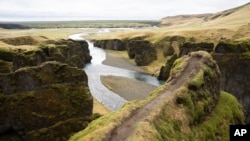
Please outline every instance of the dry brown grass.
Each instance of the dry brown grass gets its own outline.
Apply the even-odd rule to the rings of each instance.
[[[18,30],[14,30],[0,29],[0,38],[18,37],[19,36],[44,36],[51,39],[67,39],[70,34],[72,34],[80,32],[84,32],[86,30],[78,29],[36,29]]]
[[[93,113],[98,113],[102,115],[105,115],[112,112],[108,109],[102,104],[94,98],[93,103],[94,103],[93,106]]]

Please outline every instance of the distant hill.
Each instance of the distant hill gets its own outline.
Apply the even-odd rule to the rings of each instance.
[[[29,27],[27,26],[22,25],[18,24],[8,23],[0,23],[0,28],[7,29],[29,29]]]
[[[163,18],[160,20],[160,24],[161,26],[174,27],[188,27],[186,26],[193,27],[212,27],[216,25],[216,27],[221,26],[238,26],[247,25],[250,21],[249,10],[250,12],[250,3],[248,3],[242,6],[230,9],[212,14],[201,14],[189,15],[185,15],[171,16]]]
[[[36,28],[42,29],[51,28],[136,28],[147,27],[158,26],[159,24],[159,22],[158,21],[148,20],[92,20],[86,21],[88,20],[84,21],[39,21],[19,22],[15,22],[1,23],[0,21],[0,28],[11,29],[17,29]]]

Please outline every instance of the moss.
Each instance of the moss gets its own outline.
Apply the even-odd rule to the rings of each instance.
[[[167,61],[164,67],[163,65],[160,70],[160,72],[158,78],[160,80],[164,80],[168,79],[169,75],[170,75],[171,67],[172,67],[174,62],[177,58],[177,54],[175,54],[171,56]]]
[[[204,71],[202,70],[201,69],[189,83],[189,86],[187,87],[194,89],[196,89],[202,86],[203,84],[204,86]]]
[[[219,89],[220,79],[220,73],[217,66],[208,54],[203,52],[189,55],[192,57],[201,58],[203,59],[199,62],[200,67],[198,72],[190,82],[197,89],[188,89],[188,83],[184,83],[181,87],[174,87],[172,83],[167,83],[161,87],[152,92],[146,100],[140,101],[133,101],[126,104],[118,111],[109,115],[100,118],[92,123],[89,127],[73,136],[70,140],[104,140],[106,136],[110,135],[111,131],[120,125],[124,121],[140,108],[145,106],[155,98],[161,98],[162,100],[158,102],[155,109],[153,109],[145,116],[133,125],[135,127],[134,131],[128,140],[157,140],[161,141],[170,140],[176,141],[183,140],[191,141],[210,140],[218,140],[227,141],[229,138],[229,124],[244,124],[244,116],[242,107],[239,104],[236,98],[231,95],[224,92],[220,93]],[[182,71],[189,60],[187,56],[176,60],[173,66],[174,67],[171,72],[174,75]],[[169,92],[168,97],[163,97]],[[170,91],[165,92],[169,88]],[[190,73],[188,76],[190,79]],[[144,132],[147,135],[143,135]]]
[[[250,59],[250,51],[242,53],[241,52],[240,59],[244,60],[245,59]]]
[[[33,38],[30,36],[20,36],[22,37],[9,38],[5,38],[0,40],[8,44],[15,45],[34,45],[38,43],[38,41],[37,41]]]
[[[177,77],[179,74],[180,76],[180,74],[183,70],[187,64],[187,61],[184,60],[187,58],[179,58],[175,60],[173,64],[171,69],[170,74],[168,81],[172,79],[171,78]]]
[[[229,139],[229,125],[232,124],[244,124],[244,114],[242,108],[238,103],[236,98],[230,94],[229,94],[225,92],[221,92],[220,99],[218,104],[208,118],[201,124],[192,128],[192,134],[189,135],[195,135],[196,138],[202,140],[219,140],[228,141]]]
[[[13,58],[15,54],[13,51],[4,49],[0,49],[0,59],[5,61],[12,62],[13,60]]]

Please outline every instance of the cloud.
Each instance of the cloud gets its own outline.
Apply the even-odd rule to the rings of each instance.
[[[50,19],[69,19],[67,20],[77,19],[81,20],[88,19],[140,19],[159,19],[168,16],[182,14],[212,13],[234,7],[239,6],[248,2],[248,0],[233,0],[229,2],[228,0],[211,0],[207,1],[201,0],[176,0],[172,1],[160,0],[59,0],[41,0],[37,1],[33,0],[0,0],[0,21],[7,20],[13,21],[16,20],[36,20],[40,18],[41,20]]]

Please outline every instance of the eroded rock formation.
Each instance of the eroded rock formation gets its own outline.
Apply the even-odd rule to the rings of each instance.
[[[244,124],[244,117],[243,110],[234,96],[220,91],[220,80],[221,78],[219,68],[209,53],[203,51],[193,52],[178,59],[173,64],[168,81],[162,86],[158,88],[145,100],[131,102],[122,107],[119,111],[103,117],[92,123],[84,130],[74,135],[70,140],[91,140],[100,141],[107,140],[111,141],[122,140],[143,140],[148,141],[157,140],[161,141],[170,140],[229,140],[229,124]]]
[[[128,54],[130,59],[135,59],[136,64],[139,66],[144,66],[149,64],[155,60],[157,59],[156,50],[149,41],[145,40],[133,40],[135,39],[128,41],[127,50],[128,50]]]
[[[63,40],[59,40],[61,41],[57,41],[52,44],[42,44],[38,50],[34,50],[26,52],[16,54],[13,59],[13,67],[15,71],[19,68],[27,66],[35,66],[40,64],[46,61],[57,61],[61,62],[66,63],[71,66],[75,66],[81,68],[85,65],[83,64],[90,62],[91,58],[89,54],[89,52],[88,45],[86,41],[81,41]]]
[[[91,58],[89,54],[88,45],[85,41],[60,40],[58,41],[48,40],[35,45],[38,46],[36,50],[0,50],[0,134],[0,140],[50,140],[66,140],[74,133],[85,128],[92,119],[93,100],[87,84],[87,76],[82,68],[85,63],[90,62]],[[13,45],[28,44],[30,43],[30,38],[23,37],[19,37],[16,39],[8,39],[8,44],[10,40]]]
[[[250,124],[250,103],[249,99],[250,87],[249,79],[250,73],[250,44],[247,42],[219,42],[213,50],[213,43],[184,43],[180,48],[180,56],[190,53],[196,50],[202,50],[206,51],[211,52],[213,57],[219,65],[221,72],[221,89],[231,93],[236,97],[243,106],[246,112],[246,122]],[[163,80],[168,78],[172,60],[172,56],[167,62],[165,66],[162,66],[160,73],[158,78]]]
[[[109,40],[94,40],[94,45],[95,47],[99,47],[104,49],[115,50],[119,51],[126,50],[124,42],[118,39],[111,39]]]
[[[145,40],[142,38],[132,38],[134,39],[122,40],[117,39],[103,40],[95,40],[94,42],[94,46],[99,47],[105,49],[122,51],[120,50],[126,50],[128,51],[128,55],[130,59],[135,59],[135,63],[139,66],[145,66],[157,59],[156,49],[155,49],[149,41]]]

